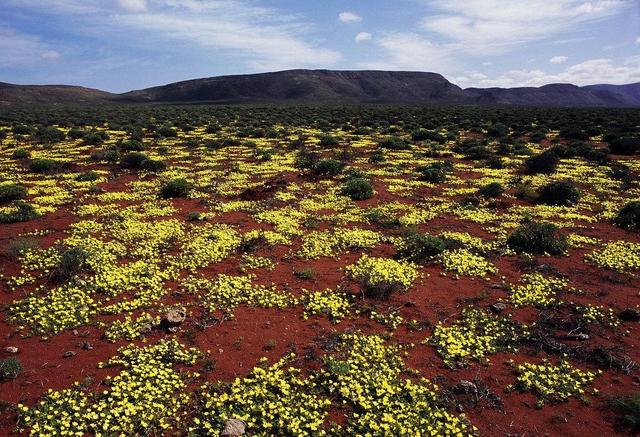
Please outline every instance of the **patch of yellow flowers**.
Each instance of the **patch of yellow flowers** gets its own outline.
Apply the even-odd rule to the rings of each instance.
[[[598,266],[623,273],[636,271],[640,269],[640,244],[626,241],[615,241],[606,244],[603,248],[594,251],[586,256],[586,260]]]
[[[345,268],[349,276],[353,279],[361,283],[364,291],[373,295],[386,296],[397,291],[406,291],[420,275],[418,266],[412,263],[385,258],[372,257],[365,254],[354,264],[350,265]]]
[[[477,277],[485,277],[489,274],[497,272],[497,268],[483,257],[475,254],[469,250],[464,248],[460,248],[453,250],[447,250],[441,253],[438,258],[439,263],[443,266],[444,270],[453,272],[458,275]]]
[[[516,307],[530,305],[543,307],[551,305],[557,302],[557,293],[565,289],[568,283],[565,279],[548,277],[539,273],[523,274],[521,280],[524,285],[514,286],[511,289],[510,300]]]
[[[541,408],[546,400],[553,401],[565,401],[574,396],[581,396],[585,393],[586,389],[602,371],[594,372],[584,371],[574,367],[565,360],[561,360],[557,367],[551,364],[546,360],[541,364],[525,363],[517,366],[517,370],[518,376],[514,385],[508,386],[507,390],[517,389],[522,390],[529,390],[535,392],[539,397],[537,406]]]
[[[303,320],[314,315],[326,315],[336,324],[342,319],[349,316],[349,311],[351,305],[346,294],[338,290],[325,289],[327,290],[310,292],[303,290],[304,297],[302,299],[302,303],[304,307]]]

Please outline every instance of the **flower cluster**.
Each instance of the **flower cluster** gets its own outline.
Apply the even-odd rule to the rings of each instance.
[[[359,249],[372,247],[383,241],[383,236],[379,233],[374,231],[356,228],[352,229],[339,228],[333,231],[317,232],[310,232],[303,237],[302,245],[299,251],[299,256],[305,259],[314,259],[322,257],[329,257],[336,256],[341,252],[350,249]]]
[[[448,365],[465,364],[470,360],[485,360],[486,356],[501,351],[516,351],[516,344],[528,335],[526,326],[520,326],[507,318],[494,316],[469,306],[463,310],[461,319],[453,325],[447,327],[439,323],[436,327],[432,336],[425,341],[425,343],[434,345],[438,353]]]
[[[347,266],[346,270],[351,278],[361,283],[363,290],[367,293],[378,296],[387,296],[394,292],[407,290],[420,275],[417,264],[384,258],[370,257],[365,254],[354,264]]]
[[[302,300],[305,310],[302,317],[306,320],[309,316],[316,315],[327,315],[333,322],[338,322],[349,315],[349,310],[351,305],[346,294],[338,290],[334,291],[330,289],[322,291],[309,292],[303,289],[304,296]]]
[[[446,250],[438,257],[438,261],[440,262],[445,270],[453,272],[457,275],[469,276],[484,277],[491,273],[496,273],[497,269],[491,262],[487,261],[484,257],[477,255],[470,251],[464,248],[452,250]]]
[[[580,396],[584,394],[586,387],[590,385],[601,371],[595,372],[584,371],[573,367],[568,362],[563,360],[556,366],[550,364],[544,359],[542,364],[525,363],[517,366],[517,370],[518,376],[514,385],[506,387],[509,391],[511,389],[528,390],[535,392],[539,397],[538,406],[542,406],[546,400],[553,401],[565,401],[574,396]]]
[[[559,278],[548,277],[539,273],[523,274],[521,280],[524,285],[514,286],[511,287],[510,301],[516,306],[524,306],[529,305],[545,307],[553,304],[557,302],[557,293],[565,289],[568,283],[565,279]]]
[[[635,271],[640,269],[640,244],[626,241],[617,241],[608,243],[601,249],[596,250],[586,256],[587,261],[604,268],[614,270],[622,273]]]

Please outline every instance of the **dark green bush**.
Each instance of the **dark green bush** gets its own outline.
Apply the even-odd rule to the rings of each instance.
[[[191,190],[191,186],[187,180],[183,178],[177,178],[169,181],[164,184],[161,189],[161,196],[165,198],[169,198],[186,197]]]
[[[447,174],[451,172],[453,168],[453,164],[448,161],[438,161],[440,162],[435,162],[426,166],[418,167],[416,170],[420,173],[419,180],[420,180],[432,183],[441,183],[446,180]]]
[[[319,145],[325,147],[335,146],[339,144],[340,140],[340,139],[332,135],[326,134],[325,135],[321,135],[319,138]]]
[[[32,220],[40,216],[39,215],[33,206],[23,201],[19,200],[15,204],[15,210],[7,212],[0,212],[0,223],[6,224],[13,223],[24,222]]]
[[[507,136],[510,132],[509,127],[502,123],[495,123],[490,126],[487,131],[488,136],[496,138],[501,138]]]
[[[128,140],[121,142],[119,145],[120,149],[127,152],[140,151],[144,150],[144,146],[142,142],[135,140]]]
[[[0,382],[4,381],[13,380],[19,376],[23,369],[22,365],[19,360],[15,357],[8,357],[10,358],[0,359]]]
[[[493,198],[501,196],[504,192],[504,188],[501,184],[497,182],[493,182],[482,186],[478,190],[478,194],[483,197],[488,198]]]
[[[171,138],[173,137],[177,137],[177,132],[172,126],[168,125],[164,125],[155,132],[159,135],[163,137]]]
[[[123,168],[132,169],[140,169],[143,163],[144,162],[149,159],[146,154],[139,152],[130,152],[121,157],[120,164]]]
[[[609,145],[611,153],[619,155],[632,155],[640,150],[640,137],[623,137],[614,139]]]
[[[413,141],[423,141],[428,140],[436,142],[442,144],[446,142],[446,137],[437,132],[432,131],[425,129],[417,129],[419,130],[414,130],[411,134]]]
[[[557,205],[568,206],[577,203],[580,197],[580,192],[571,181],[554,181],[547,184],[540,189],[538,197],[538,202],[550,205]]]
[[[411,233],[404,238],[404,246],[398,253],[399,257],[408,259],[414,262],[422,262],[433,258],[443,252],[448,248],[448,244],[443,238],[426,234],[415,233]]]
[[[374,193],[373,187],[370,181],[364,178],[358,177],[348,179],[342,186],[341,189],[341,194],[349,197],[353,200],[364,200],[368,199],[372,197]]]
[[[557,168],[559,161],[558,157],[554,152],[546,151],[536,155],[530,157],[524,162],[525,170],[528,174],[550,174],[555,172]]]
[[[14,135],[28,135],[32,133],[33,131],[32,127],[22,124],[17,124],[19,125],[15,125],[12,127],[12,131]]]
[[[19,148],[13,151],[12,158],[15,159],[24,159],[29,158],[31,154],[30,153],[29,151],[23,148]]]
[[[96,146],[101,144],[108,139],[109,139],[109,135],[104,131],[92,130],[93,131],[86,132],[84,136],[83,135],[83,140],[84,144]]]
[[[377,163],[384,162],[386,158],[384,152],[381,150],[376,150],[371,153],[369,160],[369,162],[373,163]]]
[[[30,171],[38,173],[48,173],[56,171],[60,168],[60,162],[50,159],[42,158],[38,158],[30,161]]]
[[[51,126],[49,127],[42,127],[38,129],[34,135],[36,141],[42,143],[48,144],[63,141],[66,137],[65,133],[56,127]]]
[[[10,183],[6,184],[0,184],[0,204],[10,202],[16,200],[24,199],[27,194],[27,189],[21,185]]]
[[[620,425],[630,430],[632,434],[640,433],[640,391],[626,396],[617,396],[608,400],[608,404],[611,409],[618,414],[618,421]]]
[[[404,150],[409,148],[410,144],[402,138],[398,137],[388,137],[379,141],[378,145],[383,148],[393,150]]]
[[[17,260],[21,255],[28,251],[35,250],[39,248],[39,243],[37,239],[29,237],[20,237],[20,238],[10,241],[7,246],[4,250],[4,255],[8,258],[13,260]]]
[[[635,229],[640,229],[640,200],[628,202],[620,211],[614,220],[614,224],[622,228],[630,230]]]
[[[99,174],[95,171],[91,170],[86,172],[78,174],[75,178],[76,181],[81,182],[91,182],[96,180],[99,178]]]
[[[552,223],[542,222],[526,221],[519,226],[507,237],[507,245],[511,248],[519,252],[523,252],[535,254],[543,254],[558,255],[567,250],[568,246],[567,238],[564,234],[560,233],[558,227]]]
[[[164,162],[160,160],[146,159],[141,164],[141,169],[142,169],[149,172],[154,172],[156,173],[165,171],[167,167],[165,163]]]
[[[87,262],[89,255],[88,251],[82,247],[75,247],[63,252],[57,265],[52,272],[52,280],[59,282],[66,282],[79,273],[84,268],[87,266]]]
[[[332,158],[324,159],[317,162],[313,167],[313,171],[316,175],[323,176],[334,176],[338,174],[342,171],[344,167],[343,163],[337,160]]]

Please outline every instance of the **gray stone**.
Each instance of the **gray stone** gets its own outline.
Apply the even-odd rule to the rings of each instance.
[[[222,437],[236,437],[244,435],[246,426],[245,422],[237,419],[230,419],[226,421],[224,429],[221,434]]]

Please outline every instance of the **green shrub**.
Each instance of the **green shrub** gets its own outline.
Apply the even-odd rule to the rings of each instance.
[[[353,200],[364,200],[368,199],[372,197],[374,193],[373,187],[370,181],[364,178],[358,177],[348,179],[342,186],[341,189],[341,194],[349,197]]]
[[[559,162],[559,158],[555,153],[548,151],[532,156],[524,162],[525,170],[528,174],[550,174],[555,172],[557,168]]]
[[[551,205],[558,205],[565,206],[574,204],[580,199],[580,192],[571,181],[554,181],[547,184],[540,189],[538,199],[540,203]]]
[[[381,150],[375,150],[375,151],[371,153],[369,160],[370,163],[377,163],[384,162],[386,158],[384,152]]]
[[[96,146],[101,144],[108,139],[109,139],[109,135],[103,131],[91,130],[93,131],[86,132],[84,136],[83,135],[83,140],[84,144]]]
[[[507,238],[507,245],[511,248],[517,251],[535,254],[543,254],[558,255],[564,253],[568,247],[567,237],[561,233],[556,225],[550,223],[542,222],[527,221],[516,228]]]
[[[12,158],[15,159],[25,159],[29,158],[31,154],[30,153],[29,151],[23,148],[19,148],[13,151]]]
[[[20,185],[12,183],[6,184],[0,184],[0,204],[10,202],[16,200],[20,200],[25,198],[27,194],[27,189]]]
[[[609,145],[609,148],[612,154],[625,155],[632,155],[640,150],[640,137],[624,137],[620,138],[617,138],[611,141]]]
[[[182,178],[177,178],[169,181],[164,184],[161,189],[161,195],[165,198],[169,198],[186,197],[191,190],[191,186],[186,179]]]
[[[135,140],[127,140],[120,143],[119,146],[121,150],[129,152],[137,151],[141,151],[144,150],[144,146],[142,142]]]
[[[15,209],[7,212],[0,212],[0,223],[6,224],[13,223],[24,222],[32,220],[40,216],[39,215],[33,206],[19,199],[14,205]]]
[[[443,252],[448,248],[448,244],[443,238],[426,234],[415,233],[411,233],[404,238],[404,246],[398,253],[399,257],[408,259],[414,262],[422,262],[433,258]]]
[[[396,137],[388,137],[381,140],[378,145],[380,147],[392,150],[404,150],[409,148],[410,144],[402,138]]]
[[[37,173],[49,173],[58,170],[60,167],[60,162],[50,159],[42,158],[38,158],[30,161],[30,170]]]
[[[323,159],[317,162],[313,167],[313,171],[316,175],[323,176],[334,176],[340,173],[344,167],[343,163],[335,159],[330,158],[328,159]]]
[[[66,282],[76,275],[87,265],[87,260],[90,254],[82,247],[74,247],[62,253],[59,261],[52,273],[52,279],[59,282]]]
[[[490,126],[487,131],[488,136],[496,138],[501,138],[507,136],[510,132],[509,127],[502,123],[495,123]]]
[[[319,145],[325,147],[335,146],[339,144],[340,140],[340,139],[334,136],[327,134],[319,136]]]
[[[504,192],[504,187],[499,182],[493,182],[488,184],[481,186],[478,191],[479,195],[486,198],[493,198],[501,196]]]
[[[76,181],[81,182],[92,182],[98,179],[99,175],[96,171],[92,170],[91,170],[86,172],[78,174],[75,178]]]
[[[38,129],[34,135],[36,141],[48,144],[63,141],[66,137],[65,133],[59,129],[52,126],[48,127],[42,127]]]
[[[165,125],[161,127],[155,132],[160,136],[170,138],[177,137],[177,132],[174,128],[169,125]]]
[[[445,181],[448,173],[452,171],[453,165],[448,161],[438,161],[440,162],[435,162],[429,165],[420,167],[416,169],[420,173],[419,180],[428,182],[433,183],[441,183]]]
[[[627,396],[617,396],[608,400],[608,404],[611,409],[619,415],[618,420],[620,425],[630,430],[632,434],[640,433],[640,391]]]
[[[11,259],[16,260],[24,253],[29,251],[39,249],[39,243],[37,239],[29,237],[22,237],[11,241],[4,250],[4,254],[7,258]]]
[[[628,202],[620,211],[617,216],[614,220],[614,224],[622,228],[630,230],[635,229],[640,229],[640,200]]]
[[[12,380],[18,377],[18,375],[22,372],[23,368],[19,360],[15,357],[8,357],[10,358],[0,359],[0,382],[3,381]]]
[[[142,169],[149,172],[154,172],[156,173],[165,171],[167,167],[165,163],[166,162],[164,162],[160,160],[146,159],[141,164],[141,169]]]
[[[423,141],[428,140],[436,142],[442,144],[446,142],[446,137],[437,132],[424,129],[419,129],[412,132],[411,136],[413,141]]]
[[[139,152],[130,152],[121,157],[120,164],[123,168],[132,169],[140,169],[144,161],[149,159],[146,154]]]

